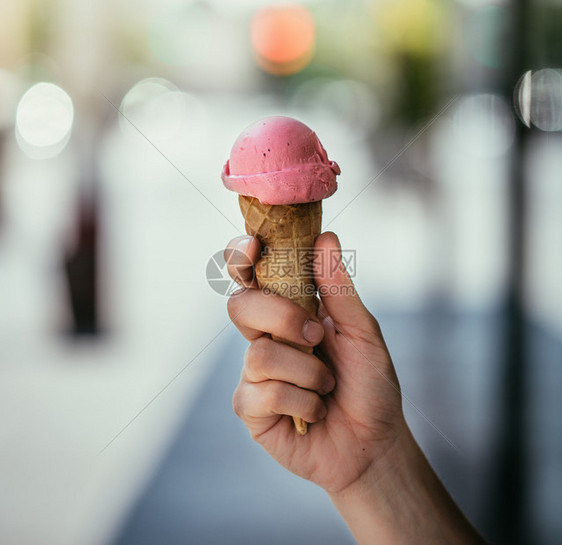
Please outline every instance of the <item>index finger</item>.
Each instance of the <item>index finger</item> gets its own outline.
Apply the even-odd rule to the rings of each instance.
[[[228,272],[232,279],[242,286],[248,288],[257,288],[258,286],[255,277],[254,266],[261,256],[261,245],[257,238],[249,236],[240,236],[233,239],[229,242],[224,252],[224,256],[227,266]]]

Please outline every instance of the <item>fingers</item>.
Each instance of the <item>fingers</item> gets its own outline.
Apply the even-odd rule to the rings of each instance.
[[[320,318],[325,319],[327,315],[336,329],[353,327],[366,321],[373,321],[372,317],[360,299],[342,260],[341,248],[338,237],[333,232],[325,232],[318,237],[315,246],[315,258],[314,265],[315,279],[322,302],[324,314],[319,314]]]
[[[289,300],[276,295],[266,294],[259,290],[248,289],[241,293],[231,296],[228,302],[228,311],[231,319],[245,338],[251,341],[256,339],[266,333],[303,346],[314,346],[320,343],[324,335],[324,330],[317,317],[308,312]]]
[[[242,377],[233,397],[234,412],[245,422],[254,438],[278,423],[282,415],[302,418],[305,422],[314,423],[323,419],[327,413],[327,409],[321,396],[331,392],[335,386],[335,378],[325,364],[313,355],[304,353],[294,348],[262,336],[251,343],[246,353]]]
[[[322,361],[313,355],[303,353],[290,346],[273,341],[265,337],[261,337],[252,343],[246,352],[244,370],[244,377],[248,382],[257,383],[273,380],[282,381],[309,390],[313,390],[322,395],[329,393],[335,387],[335,380],[331,372]]]
[[[301,418],[310,423],[318,422],[326,416],[327,410],[320,396],[314,392],[283,382],[272,380],[258,383],[242,381],[236,390],[233,397],[233,406],[235,414],[246,423],[278,415],[287,415]]]
[[[227,266],[229,275],[239,284],[244,287],[257,287],[257,283],[255,279],[254,267],[255,263],[259,260],[261,252],[261,246],[259,242],[255,237],[247,236],[240,236],[231,240],[224,251],[224,256]]]

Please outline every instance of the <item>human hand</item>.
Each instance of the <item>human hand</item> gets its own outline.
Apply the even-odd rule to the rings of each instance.
[[[317,318],[290,301],[275,295],[267,295],[258,290],[250,266],[240,266],[240,260],[230,259],[229,273],[248,288],[230,298],[228,304],[229,315],[244,337],[251,342],[246,354],[240,382],[233,396],[234,410],[247,426],[251,435],[269,454],[290,471],[317,484],[330,493],[340,493],[368,472],[372,472],[407,428],[403,416],[398,381],[378,323],[361,302],[342,263],[340,245],[335,234],[327,232],[319,236],[315,248],[314,274],[321,300]],[[255,238],[239,237],[229,243],[226,251],[230,256],[239,255],[253,265],[260,257],[260,244]],[[290,416],[297,416],[313,424],[305,436],[297,436]],[[316,346],[314,355],[306,354],[288,345],[271,340],[271,335],[305,346]]]

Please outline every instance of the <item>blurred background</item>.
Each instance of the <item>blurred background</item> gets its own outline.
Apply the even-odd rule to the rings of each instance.
[[[440,477],[477,528],[494,543],[553,545],[562,542],[562,432],[560,428],[562,373],[562,4],[557,0],[330,0],[283,4],[262,0],[0,0],[0,534],[5,544],[107,545],[253,543],[354,543],[323,491],[280,470],[251,440],[230,409],[246,345],[226,317],[222,263],[212,256],[244,228],[236,197],[223,188],[219,175],[236,137],[245,126],[265,115],[291,115],[312,126],[341,170],[338,192],[324,203],[324,228],[338,232],[345,249],[356,250],[355,282],[366,303],[381,321],[403,388],[408,421]]]

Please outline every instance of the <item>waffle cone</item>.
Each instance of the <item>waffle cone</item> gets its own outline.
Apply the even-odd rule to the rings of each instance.
[[[314,243],[321,231],[322,207],[321,201],[309,203],[286,205],[264,205],[256,198],[240,195],[239,200],[240,207],[245,220],[246,232],[259,240],[262,245],[262,257],[256,265],[255,270],[259,287],[287,298],[311,313],[316,314],[318,305],[312,267]],[[302,435],[306,434],[308,424],[299,418],[294,418],[297,432]],[[273,337],[304,352],[312,353],[312,347],[304,347]]]

